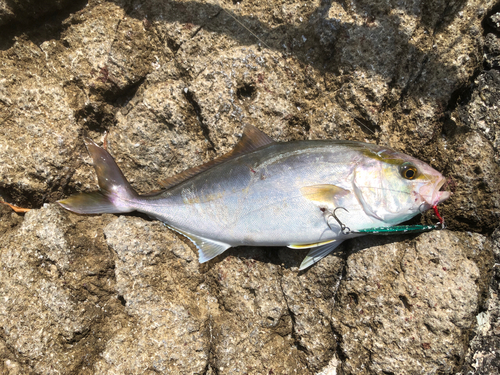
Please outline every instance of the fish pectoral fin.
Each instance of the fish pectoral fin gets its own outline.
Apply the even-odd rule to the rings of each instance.
[[[326,256],[339,246],[343,241],[336,241],[334,240],[324,245],[317,247],[310,251],[304,259],[300,266],[299,270],[303,270],[313,265]]]
[[[336,200],[342,197],[351,193],[350,191],[338,186],[330,184],[317,184],[319,185],[305,186],[299,189],[303,197],[318,204],[327,205],[333,205]]]
[[[195,235],[178,229],[168,225],[167,226],[171,229],[187,238],[195,245],[198,250],[199,256],[199,264],[204,263],[210,260],[219,255],[232,246],[225,243]]]
[[[288,248],[297,249],[304,249],[318,247],[336,241],[335,239],[331,240],[316,243],[304,244],[291,244],[287,246]]]

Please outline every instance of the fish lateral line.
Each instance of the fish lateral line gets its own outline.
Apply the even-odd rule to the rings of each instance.
[[[244,129],[241,137],[232,150],[229,152],[205,163],[188,169],[180,173],[163,180],[159,181],[159,184],[166,190],[179,184],[216,166],[224,163],[228,161],[255,151],[261,148],[278,143],[255,127],[248,124]],[[255,172],[250,166],[250,169],[254,174]]]
[[[167,189],[160,193],[139,195],[127,180],[110,153],[88,138],[84,141],[92,159],[100,190],[71,196],[57,202],[66,209],[81,214],[124,213],[135,211],[142,212],[161,221],[172,230],[188,238],[197,247],[200,263],[206,262],[232,247],[249,244],[250,239],[253,246],[289,246],[293,248],[311,248],[298,270],[304,270],[334,251],[345,239],[365,234],[415,233],[435,229],[439,226],[401,226],[366,228],[374,223],[373,218],[377,218],[372,209],[377,207],[369,195],[365,197],[356,183],[351,191],[353,161],[365,184],[372,169],[363,168],[363,149],[376,149],[380,146],[351,141],[310,141],[283,143],[276,142],[257,128],[247,125],[233,151],[213,161],[188,170],[176,176],[167,183]],[[180,204],[184,198],[183,192],[186,188],[198,189],[214,181],[224,181],[224,196],[217,197],[221,205],[203,211],[199,204]],[[269,179],[264,183],[257,179],[249,196],[241,196],[237,199],[225,200],[226,194],[234,198],[240,192],[235,190],[242,185],[240,176],[247,176],[267,166],[277,168],[281,179],[271,184]],[[437,194],[433,204],[425,205],[424,209],[433,208],[443,227],[444,221],[437,210],[437,204],[449,197],[448,193],[437,193],[443,175],[417,159],[401,154],[403,158],[414,160],[433,177],[432,185],[425,185],[424,191],[432,190]],[[393,217],[386,220],[380,219],[383,226],[400,223],[418,214],[416,199],[408,203],[401,193],[404,205],[398,205]],[[347,227],[337,215],[338,210],[349,212],[348,207],[351,211],[352,220]],[[234,180],[228,173],[228,168],[242,168]],[[250,208],[235,215],[234,209],[242,206],[241,199]],[[347,154],[341,161],[345,166],[344,170],[337,169],[338,155]],[[375,182],[388,181],[390,187],[393,182],[382,175],[375,175]],[[392,192],[390,188],[374,184],[373,187]],[[292,163],[283,158],[284,154],[294,156]],[[310,175],[301,171],[306,167],[314,172]],[[321,154],[315,159],[307,158],[309,151],[312,155]],[[252,164],[256,159],[260,162],[259,166]],[[297,198],[292,206],[290,197]],[[279,189],[286,185],[294,188]],[[373,169],[371,158],[368,166]],[[314,160],[322,162],[314,166]],[[375,163],[386,163],[383,159]]]

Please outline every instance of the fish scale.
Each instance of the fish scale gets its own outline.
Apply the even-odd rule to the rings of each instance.
[[[165,181],[166,190],[153,194],[139,195],[132,188],[109,153],[89,139],[85,140],[96,170],[100,191],[75,195],[58,202],[67,209],[81,214],[141,212],[162,221],[170,228],[190,239],[198,249],[200,262],[206,262],[231,247],[243,245],[264,246],[288,246],[294,248],[312,248],[299,269],[307,268],[331,252],[346,239],[378,231],[401,223],[447,199],[451,193],[439,191],[445,180],[443,176],[424,162],[386,147],[361,142],[325,140],[278,143],[253,126],[247,126],[239,142],[231,152],[205,164],[186,171]]]
[[[336,159],[336,152],[332,152],[326,157],[326,147],[319,147],[317,143],[300,142],[274,145],[272,150],[264,149],[247,156],[241,156],[173,188],[172,195],[179,196],[188,188],[192,191],[201,186],[209,192],[208,197],[221,196],[204,204],[205,196],[197,193],[200,203],[178,205],[175,213],[166,209],[162,213],[152,212],[147,213],[175,226],[180,226],[175,217],[187,217],[194,218],[188,227],[183,221],[184,230],[191,233],[196,230],[202,236],[213,234],[220,240],[232,245],[245,244],[244,238],[248,238],[250,234],[254,236],[251,243],[273,246],[290,245],[287,233],[283,228],[300,231],[302,236],[297,236],[297,241],[310,243],[313,239],[324,240],[326,226],[321,210],[300,194],[300,184],[290,178],[291,175],[301,176],[300,180],[307,181],[308,186],[332,181],[331,162],[320,163],[324,167],[309,168],[310,160],[320,153],[323,158]],[[220,181],[226,167],[236,172],[227,179],[228,184],[220,185]],[[345,180],[350,168],[345,167],[343,173],[334,173],[337,177],[335,183]],[[164,207],[168,207],[171,197],[162,202]],[[258,178],[260,171],[269,177],[263,179]],[[206,209],[212,204],[218,207],[214,210]],[[308,219],[303,222],[296,217]],[[238,202],[243,196],[245,202]],[[304,174],[304,169],[309,169],[308,173]],[[227,208],[231,211],[224,215]],[[266,158],[270,153],[272,158]],[[299,153],[297,147],[301,148]]]

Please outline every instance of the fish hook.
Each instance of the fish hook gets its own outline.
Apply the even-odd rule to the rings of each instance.
[[[340,226],[342,233],[345,235],[349,234],[351,232],[350,228],[343,224],[340,220],[336,215],[336,210],[341,209],[345,210],[343,211],[349,212],[346,208],[342,207],[336,207],[330,215],[328,215],[327,222],[328,225],[331,230],[333,230],[333,229],[330,224],[328,219],[331,217],[332,217],[337,221]]]

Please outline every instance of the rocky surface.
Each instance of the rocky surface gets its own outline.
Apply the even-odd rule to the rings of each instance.
[[[131,0],[74,2],[50,0],[38,1],[0,1],[0,200],[33,209],[23,217],[0,205],[0,374],[99,374],[103,373],[258,374],[398,374],[430,373],[495,374],[500,366],[499,254],[499,119],[500,3],[480,0],[306,2],[296,1],[183,1]],[[84,134],[100,142],[107,131],[109,149],[138,192],[160,189],[160,180],[231,150],[245,124],[253,124],[280,142],[301,139],[351,139],[385,144],[424,160],[451,178],[448,187],[455,195],[440,208],[450,229],[416,236],[370,237],[348,242],[306,272],[297,272],[305,251],[258,248],[233,249],[201,266],[191,245],[159,223],[140,216],[77,216],[52,203],[75,192],[96,190],[95,176],[83,143]],[[429,212],[421,221],[434,220]]]

